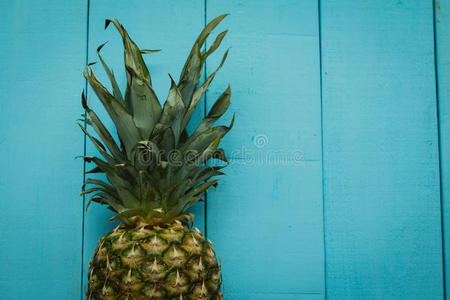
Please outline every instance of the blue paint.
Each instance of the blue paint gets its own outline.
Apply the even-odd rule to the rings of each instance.
[[[447,1],[436,1],[435,10],[435,31],[436,53],[436,62],[438,97],[438,114],[440,126],[440,150],[441,186],[441,190],[443,218],[444,247],[445,253],[444,259],[445,265],[445,275],[446,299],[450,299],[449,264],[448,260],[450,256],[450,219],[450,157],[449,153],[450,145],[450,26],[450,7]]]
[[[232,94],[230,111],[237,113],[235,126],[223,142],[224,147],[231,158],[230,166],[225,170],[226,174],[215,191],[208,193],[208,235],[223,263],[225,293],[229,299],[323,299],[324,295],[321,163],[319,43],[317,1],[239,1],[208,1],[207,12],[208,19],[225,12],[231,13],[222,26],[231,30],[224,42],[231,50],[226,63],[217,76],[213,87],[209,89],[207,96],[208,108],[230,82]],[[206,62],[209,73],[217,67],[221,53]]]
[[[81,155],[83,150],[83,137],[75,126],[76,120],[82,112],[79,101],[81,89],[84,83],[81,73],[83,69],[86,44],[86,1],[52,1],[40,2],[23,0],[1,2],[0,12],[3,23],[0,36],[2,46],[0,91],[1,95],[0,142],[0,163],[2,170],[0,177],[0,208],[2,215],[0,222],[0,298],[5,300],[56,299],[79,299],[80,289],[82,202],[79,193],[82,182],[82,160],[74,160],[75,156]]]
[[[105,18],[118,18],[139,46],[163,51],[146,57],[158,98],[165,100],[169,86],[168,73],[177,78],[193,43],[206,21],[222,13],[231,13],[218,30],[230,29],[221,49],[209,59],[205,67],[205,76],[214,71],[226,47],[232,47],[226,63],[207,92],[206,100],[194,117],[198,122],[230,82],[232,90],[231,111],[237,114],[234,130],[222,141],[231,162],[217,189],[208,193],[208,209],[203,204],[195,208],[196,224],[211,239],[222,262],[226,299],[284,300],[293,299],[361,299],[443,299],[446,284],[448,300],[449,275],[443,273],[443,261],[449,258],[450,174],[450,66],[450,7],[444,1],[436,7],[434,20],[431,1],[374,1],[322,0],[320,11],[317,1],[218,0],[113,2],[105,0],[91,1],[89,18],[87,14],[87,1],[38,2],[22,0],[0,3],[2,53],[1,57],[0,162],[3,171],[0,176],[0,226],[0,299],[79,299],[86,281],[87,264],[100,236],[114,227],[108,220],[111,215],[104,207],[92,205],[83,219],[80,191],[84,163],[73,156],[96,153],[74,123],[82,112],[79,96],[84,83],[82,73],[87,55],[89,61],[97,61],[96,47],[109,40],[101,53],[113,70],[121,87],[125,87],[121,39],[116,30],[103,30]],[[106,115],[96,98],[88,91],[89,104],[105,119]],[[108,81],[100,66],[93,66],[98,76],[108,86]],[[441,233],[441,198],[443,223]]]
[[[438,145],[434,64],[433,13],[430,1],[330,1],[322,1],[323,106],[326,259],[328,299],[443,299]]]

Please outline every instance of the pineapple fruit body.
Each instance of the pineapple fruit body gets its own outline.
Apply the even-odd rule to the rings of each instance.
[[[101,238],[90,263],[88,277],[89,283],[86,295],[88,300],[106,299],[110,300],[133,299],[156,299],[160,300],[165,299],[206,299],[210,300],[222,299],[220,267],[211,243],[204,238],[200,231],[191,229],[178,222],[176,222],[164,228],[157,226],[150,228],[143,227],[130,229],[123,227],[119,227]]]

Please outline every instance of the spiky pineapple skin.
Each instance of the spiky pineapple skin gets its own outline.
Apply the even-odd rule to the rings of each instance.
[[[165,227],[139,228],[118,228],[102,237],[89,264],[87,299],[93,300],[102,299],[109,300],[136,299],[143,300],[147,299],[158,300],[175,299],[218,300],[223,298],[221,290],[221,269],[210,241],[206,240],[200,231],[191,229],[177,222]]]

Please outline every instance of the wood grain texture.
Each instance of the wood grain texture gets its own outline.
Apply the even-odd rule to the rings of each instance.
[[[232,93],[230,112],[236,112],[236,121],[233,129],[223,142],[223,146],[232,160],[216,190],[208,193],[207,225],[209,238],[213,241],[217,253],[222,258],[225,293],[227,299],[324,299],[321,163],[318,12],[316,1],[225,1],[207,0],[207,16],[209,20],[222,13],[231,13],[217,32],[226,29],[230,31],[224,42],[226,46],[232,47],[227,62],[216,78],[214,85],[207,93],[207,106],[211,107],[217,97],[230,82]],[[220,53],[206,63],[208,74],[215,69],[219,61]]]
[[[450,275],[449,271],[450,243],[450,3],[447,1],[436,1],[435,13],[436,19],[435,27],[436,31],[436,45],[438,85],[438,96],[439,112],[440,132],[441,186],[441,192],[443,207],[443,214],[444,220],[443,224],[444,234],[444,246],[446,266],[445,282],[447,294],[446,295],[447,299],[450,299]]]
[[[222,123],[227,124],[236,112],[236,125],[222,143],[231,161],[217,189],[208,193],[207,224],[202,203],[195,208],[196,226],[207,232],[222,262],[226,299],[264,300],[323,299],[336,300],[357,299],[442,299],[444,283],[450,300],[450,273],[443,274],[440,200],[442,195],[446,260],[450,257],[450,9],[448,1],[436,2],[434,25],[432,1],[372,0],[323,0],[319,20],[318,1],[218,0],[90,1],[89,33],[87,37],[87,1],[42,1],[18,0],[0,3],[2,53],[1,57],[0,108],[0,209],[3,213],[0,223],[0,298],[8,300],[53,299],[79,299],[87,278],[88,263],[100,236],[113,228],[108,210],[94,203],[86,214],[83,233],[83,209],[80,195],[83,162],[72,158],[83,153],[83,136],[75,123],[81,113],[80,94],[85,83],[82,74],[88,45],[88,61],[97,61],[96,46],[109,41],[101,52],[124,90],[125,77],[120,36],[112,26],[104,32],[104,19],[117,17],[140,47],[163,51],[145,56],[158,98],[164,102],[170,85],[167,72],[177,79],[194,41],[206,22],[223,13],[231,13],[214,33],[230,29],[221,48],[207,60],[207,75],[215,70],[225,49],[232,46],[227,61],[207,92],[206,102],[198,106],[209,109],[230,82],[232,91],[232,105]],[[88,101],[102,118],[109,119],[92,92],[88,90]],[[100,64],[93,66],[99,78],[110,87]],[[436,31],[437,83],[435,79],[433,25]],[[206,113],[201,108],[193,118],[195,126]],[[87,141],[87,155],[97,153]],[[320,74],[320,50],[323,66]],[[323,40],[319,41],[319,24]],[[320,79],[322,75],[322,108]]]
[[[325,214],[327,293],[328,299],[443,299],[438,151],[433,38],[433,13],[431,1],[360,1],[324,0],[322,4],[323,104]]]
[[[0,6],[0,16],[2,20],[0,39],[2,45],[0,93],[0,163],[2,170],[0,177],[0,209],[2,213],[0,220],[0,298],[5,300],[54,299],[79,299],[80,293],[82,202],[79,194],[82,181],[82,161],[73,159],[83,153],[83,138],[76,125],[76,120],[82,112],[79,100],[83,79],[81,75],[85,59],[86,39],[86,1],[48,1],[42,2],[22,1],[1,1]]]
[[[123,50],[122,41],[119,34],[112,25],[105,32],[104,27],[105,18],[117,18],[129,33],[131,38],[143,49],[161,49],[161,52],[145,55],[144,58],[147,62],[156,94],[161,102],[165,102],[170,86],[169,72],[175,80],[177,80],[194,42],[204,25],[204,0],[181,2],[176,0],[166,1],[135,1],[131,6],[129,2],[114,2],[103,0],[91,1],[90,15],[89,61],[98,61],[96,50],[99,45],[109,41],[102,49],[102,56],[106,62],[113,70],[120,87],[125,91],[126,81],[125,71],[123,63]],[[86,213],[85,222],[84,278],[86,282],[89,261],[100,237],[118,224],[107,221],[112,215],[106,208],[94,203]],[[88,96],[89,103],[110,128],[110,133],[115,131],[112,123],[93,92],[89,91]],[[204,205],[200,202],[193,210],[196,216],[195,226],[204,232]],[[109,81],[100,64],[94,66],[94,70],[102,82],[110,89]],[[194,118],[200,120],[204,113],[204,104],[200,102],[197,114]],[[88,155],[96,154],[95,150],[88,140],[87,149]]]

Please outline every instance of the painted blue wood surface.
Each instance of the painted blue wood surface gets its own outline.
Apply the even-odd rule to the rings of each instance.
[[[102,50],[103,57],[114,70],[121,86],[125,87],[121,39],[113,27],[103,30],[105,18],[118,18],[139,46],[163,51],[146,57],[158,97],[164,101],[169,87],[168,72],[177,79],[194,40],[207,21],[222,13],[232,13],[216,31],[230,29],[221,49],[208,60],[205,71],[208,75],[216,68],[225,49],[232,46],[227,62],[206,94],[207,109],[230,82],[232,90],[231,112],[237,112],[235,127],[223,142],[231,163],[217,189],[209,193],[205,225],[204,205],[196,208],[196,224],[211,239],[222,262],[226,299],[325,299],[355,299],[442,299],[444,287],[440,196],[442,192],[446,259],[450,258],[450,155],[450,5],[442,0],[436,9],[436,31],[438,100],[436,94],[433,13],[432,1],[378,1],[323,0],[319,19],[318,1],[222,0],[113,2],[104,0],[91,0],[88,19],[86,1],[42,2],[21,0],[0,3],[2,53],[0,116],[0,209],[4,215],[0,219],[0,299],[80,299],[89,260],[100,236],[115,226],[107,221],[110,215],[104,207],[92,204],[83,221],[81,190],[83,162],[72,158],[84,153],[83,135],[74,123],[82,112],[79,97],[85,82],[82,77],[87,45],[89,61],[97,61],[96,47],[106,41],[110,41]],[[88,91],[89,103],[106,118],[97,99]],[[99,64],[93,67],[102,81],[108,82]],[[440,124],[440,165],[439,160],[437,110]],[[86,154],[96,154],[88,141]],[[199,121],[206,111],[200,110],[194,118]],[[447,271],[447,297],[450,289]],[[85,33],[89,19],[89,37]],[[322,170],[322,136],[324,163]]]
[[[438,148],[435,83],[433,27],[433,9],[431,1],[358,1],[322,0],[323,106],[325,213],[326,253],[326,282],[328,299],[443,299]]]
[[[82,203],[79,193],[82,182],[82,161],[73,159],[83,151],[83,138],[76,126],[76,120],[82,112],[80,105],[80,89],[84,81],[81,75],[85,62],[86,36],[86,1],[81,1],[1,1],[0,6],[0,15],[2,22],[0,33],[2,52],[0,56],[1,73],[0,88],[0,164],[2,171],[0,175],[0,210],[2,214],[0,221],[0,299],[5,300],[56,299],[80,299]]]
[[[101,54],[107,63],[113,70],[120,87],[125,91],[126,82],[125,71],[123,63],[123,50],[122,41],[118,32],[112,27],[104,30],[105,18],[117,18],[129,33],[131,38],[143,49],[159,49],[163,51],[143,57],[148,64],[155,91],[161,102],[165,102],[170,86],[169,72],[176,81],[179,76],[185,61],[194,42],[204,25],[204,0],[197,0],[182,3],[176,0],[144,1],[135,2],[133,6],[126,2],[112,2],[107,0],[91,1],[89,21],[90,26],[89,43],[89,61],[98,61],[97,52],[97,47],[107,41],[107,45],[103,47]],[[118,224],[107,221],[112,215],[106,208],[94,203],[87,212],[85,217],[84,264],[84,281],[82,285],[86,286],[86,281],[89,261],[100,237]],[[204,205],[200,202],[193,211],[196,216],[195,226],[204,232]],[[98,112],[102,119],[109,120],[95,95],[88,90],[88,99],[91,106]],[[94,66],[94,70],[102,82],[109,87],[109,82],[100,64]],[[96,150],[88,141],[87,148],[88,155],[96,154]],[[199,121],[204,114],[203,105],[201,103],[196,117]],[[106,122],[110,127],[110,132],[115,132],[112,126],[112,122]]]
[[[441,193],[443,205],[443,212],[444,246],[445,254],[444,258],[446,263],[445,273],[446,299],[450,299],[450,275],[449,271],[450,263],[449,259],[450,257],[450,174],[450,3],[447,1],[436,1],[435,12],[436,20],[435,24],[436,34],[436,55],[438,82],[438,95],[440,131],[441,185]]]
[[[208,192],[207,227],[208,235],[222,261],[225,293],[227,299],[324,299],[321,161],[319,36],[317,1],[221,1],[207,0],[207,18],[211,19],[222,13],[231,13],[222,27],[231,30],[224,42],[226,46],[232,47],[226,64],[216,78],[215,86],[207,92],[207,103],[209,108],[230,82],[232,93],[230,112],[236,112],[236,121],[233,130],[224,140],[223,145],[231,157],[230,164],[216,191]],[[208,72],[212,72],[219,63],[220,53],[206,63]]]

